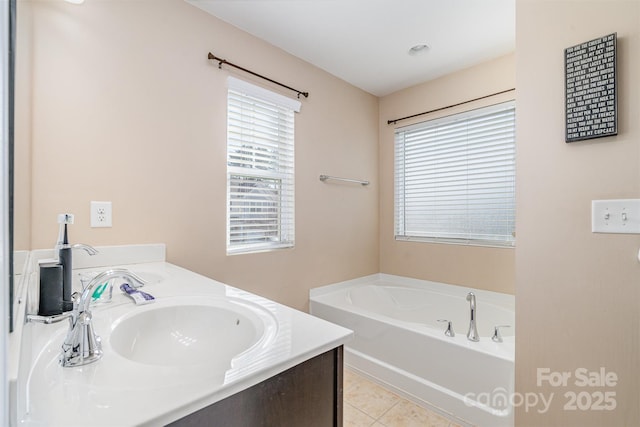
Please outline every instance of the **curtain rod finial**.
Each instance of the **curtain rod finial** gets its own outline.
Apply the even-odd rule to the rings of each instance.
[[[301,94],[306,98],[308,98],[310,92],[303,92],[269,78],[237,65],[230,62],[225,59],[217,57],[210,52],[209,51],[208,56],[208,60],[214,60],[218,61],[218,68],[222,70],[222,63],[248,73],[252,75],[263,79],[298,93],[297,94],[299,100]]]

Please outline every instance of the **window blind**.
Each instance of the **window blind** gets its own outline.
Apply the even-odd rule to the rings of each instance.
[[[237,84],[230,77],[227,104],[227,249],[228,254],[260,251],[294,246],[294,104],[289,104],[290,99],[244,82]],[[265,91],[271,94],[265,97]]]
[[[507,246],[514,246],[515,216],[515,102],[508,102],[397,129],[395,133],[395,231],[396,239],[433,241],[468,244]]]

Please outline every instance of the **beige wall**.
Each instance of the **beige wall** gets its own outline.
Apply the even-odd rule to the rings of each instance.
[[[76,221],[70,231],[71,241],[99,245],[166,242],[169,261],[225,282],[305,310],[309,288],[378,272],[378,223],[377,137],[378,99],[179,0],[142,0],[138,1],[88,1],[79,7],[60,1],[21,1],[19,14],[30,10],[34,23],[20,27],[18,34],[30,40],[32,74],[20,77],[32,81],[32,249],[53,247],[57,234],[56,214],[67,211],[76,214]],[[252,255],[225,256],[226,203],[226,79],[232,72],[206,60],[209,52],[310,93],[296,119],[296,248]],[[113,228],[97,229],[88,227],[90,200],[113,201]],[[369,188],[320,183],[318,176],[323,173],[372,180]]]
[[[443,111],[400,122],[394,126],[386,124],[388,120],[407,116],[444,107],[510,89],[515,88],[515,55],[511,54],[384,97],[380,99],[380,147],[380,230],[380,268],[382,272],[514,294],[515,278],[514,250],[510,248],[495,248],[399,241],[394,240],[394,128],[508,100],[514,99],[515,92],[508,93]]]
[[[516,425],[521,426],[640,426],[640,402],[639,397],[640,361],[640,264],[637,259],[640,235],[591,234],[591,199],[640,198],[640,1],[545,1],[517,0],[517,135],[518,145],[517,178],[516,317],[518,328],[516,346],[516,390],[520,393],[555,393],[551,409],[539,415],[536,407],[527,411],[521,406],[516,412]],[[568,144],[564,143],[564,49],[613,32],[618,33],[618,108],[619,132],[618,136]],[[566,392],[615,392],[617,405],[615,411],[564,411]],[[618,375],[617,387],[575,387],[575,374],[577,367],[597,371],[601,367]],[[536,383],[537,368],[572,372],[568,388],[538,387]]]

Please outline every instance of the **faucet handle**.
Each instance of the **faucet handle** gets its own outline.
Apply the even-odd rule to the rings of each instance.
[[[450,337],[454,337],[455,335],[455,333],[453,329],[452,322],[451,320],[443,319],[439,319],[436,321],[441,322],[447,322],[447,327],[444,333],[446,336]]]
[[[503,342],[503,339],[500,333],[500,328],[508,328],[512,326],[510,325],[498,325],[494,327],[494,333],[491,339],[495,342],[499,343]]]

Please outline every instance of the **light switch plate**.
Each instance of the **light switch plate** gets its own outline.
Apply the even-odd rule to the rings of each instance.
[[[640,199],[615,199],[611,200],[592,200],[592,232],[597,233],[636,234],[640,234]]]

